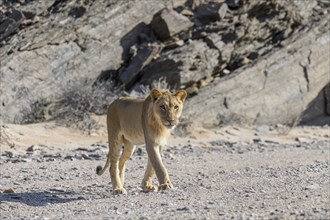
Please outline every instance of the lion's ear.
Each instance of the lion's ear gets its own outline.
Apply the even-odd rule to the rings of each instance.
[[[187,92],[184,90],[180,90],[176,92],[175,96],[180,100],[183,102],[184,102],[187,96]]]
[[[157,89],[152,89],[150,93],[150,96],[153,102],[155,102],[162,94],[162,92]]]

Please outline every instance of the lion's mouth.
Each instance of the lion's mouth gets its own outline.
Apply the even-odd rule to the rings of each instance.
[[[164,125],[167,129],[169,129],[173,130],[176,126],[176,124],[168,122],[165,122]]]

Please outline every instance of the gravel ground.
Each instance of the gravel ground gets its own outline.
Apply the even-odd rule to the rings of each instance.
[[[193,219],[330,219],[330,171],[329,173],[330,151],[329,140],[323,139],[301,142],[284,143],[256,137],[252,142],[241,141],[224,141],[222,135],[216,135],[210,140],[191,136],[195,141],[181,141],[174,139],[164,152],[164,160],[175,188],[174,190],[149,193],[142,192],[140,187],[147,161],[147,155],[143,146],[138,147],[132,158],[128,161],[125,186],[129,194],[116,196],[112,195],[110,177],[106,172],[102,177],[95,174],[96,165],[104,165],[107,148],[105,141],[82,144],[71,143],[73,147],[65,149],[58,147],[35,145],[25,149],[25,152],[2,148],[0,160],[1,167],[0,180],[0,211],[1,219]]]

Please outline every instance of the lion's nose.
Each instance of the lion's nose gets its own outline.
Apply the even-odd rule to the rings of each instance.
[[[168,121],[171,126],[174,122],[174,119],[169,119]]]

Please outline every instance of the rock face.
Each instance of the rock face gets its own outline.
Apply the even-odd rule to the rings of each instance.
[[[215,1],[153,0],[108,1],[104,0],[86,1],[40,1],[8,1],[0,0],[0,89],[1,101],[0,110],[1,122],[10,123],[28,123],[53,119],[66,115],[74,108],[75,115],[83,116],[90,113],[103,114],[109,102],[119,94],[139,92],[156,81],[164,80],[170,89],[186,89],[190,95],[186,114],[195,117],[198,125],[212,126],[232,122],[264,124],[282,123],[290,124],[298,118],[309,102],[315,98],[329,81],[324,75],[329,68],[324,61],[329,55],[326,50],[329,46],[327,38],[327,16],[330,12],[330,5],[328,1],[320,0],[300,1],[219,0]],[[204,103],[201,108],[195,109],[197,103]],[[46,119],[37,115],[48,115]]]
[[[300,120],[300,115],[308,105],[329,82],[329,75],[330,37],[326,27],[328,23],[324,21],[321,24],[309,30],[301,37],[297,36],[292,39],[283,42],[284,49],[278,51],[266,57],[258,62],[253,66],[240,68],[229,78],[216,81],[204,89],[200,90],[200,94],[189,100],[186,112],[188,118],[193,118],[195,124],[210,127],[231,123],[254,124],[265,124],[274,125],[278,123],[295,125]]]
[[[44,99],[51,100],[60,97],[66,91],[92,83],[104,70],[117,69],[129,58],[129,48],[136,43],[140,35],[149,29],[145,24],[150,22],[154,14],[165,7],[163,1],[158,0],[142,1],[116,1],[112,4],[105,0],[91,1],[86,6],[72,1],[57,1],[53,0],[51,6],[47,4],[44,9],[36,9],[36,14],[30,21],[30,25],[21,27],[17,34],[11,37],[2,44],[0,52],[1,67],[0,72],[0,85],[1,103],[0,111],[1,121],[13,123],[24,123],[26,112],[34,111],[30,107],[35,103]],[[76,16],[73,10],[85,6],[86,12],[80,11]],[[26,3],[28,8],[24,8],[25,4],[21,5],[22,11],[30,9],[30,4]],[[40,10],[47,15],[38,14]]]

